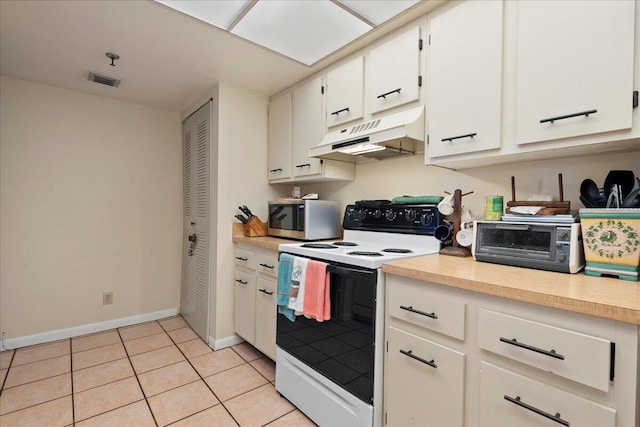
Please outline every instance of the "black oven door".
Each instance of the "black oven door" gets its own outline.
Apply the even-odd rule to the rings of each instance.
[[[283,314],[278,314],[276,340],[277,346],[368,404],[373,403],[374,367],[374,352],[377,270],[373,270],[339,264],[329,264],[330,282],[331,320],[320,322],[297,315],[295,322],[291,322]]]

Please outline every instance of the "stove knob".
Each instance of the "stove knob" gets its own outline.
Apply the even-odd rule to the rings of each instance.
[[[358,210],[356,218],[361,221],[366,217],[366,213],[367,213],[365,209],[362,209]]]
[[[396,213],[394,210],[390,209],[389,208],[386,212],[385,216],[388,221],[393,221],[396,217]]]
[[[420,221],[421,221],[421,225],[426,226],[431,224],[433,219],[433,218],[432,214],[428,213],[422,213]]]
[[[349,209],[346,213],[346,216],[349,221],[353,221],[355,218],[355,211],[353,209]]]
[[[382,211],[380,209],[376,209],[375,213],[374,214],[375,218],[377,219],[381,218],[382,215]]]
[[[406,216],[407,220],[412,221],[416,219],[417,213],[414,209],[410,209],[406,210]]]

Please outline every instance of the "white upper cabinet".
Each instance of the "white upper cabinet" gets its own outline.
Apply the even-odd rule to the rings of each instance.
[[[304,176],[308,175],[319,174],[321,170],[321,163],[320,159],[314,158],[309,158],[309,149],[314,146],[320,143],[324,135],[323,111],[322,78],[317,76],[316,78],[293,90],[293,123],[292,142],[293,176]]]
[[[466,1],[435,13],[429,22],[429,40],[427,53],[428,105],[428,127],[429,143],[426,152],[427,157],[437,157],[500,148],[501,138],[503,3],[499,1]]]
[[[326,105],[326,123],[329,128],[343,123],[362,118],[363,114],[364,90],[363,86],[364,80],[364,57],[360,56],[332,70],[327,72]]]
[[[268,159],[268,166],[269,180],[289,178],[291,174],[291,93],[288,93],[272,100],[269,105],[269,136]]]
[[[419,100],[420,90],[420,27],[414,27],[370,51],[367,72],[366,95],[369,114],[372,114],[414,101]]]
[[[570,1],[518,1],[517,64],[517,127],[516,142],[522,144],[632,128],[632,105],[634,54],[634,31],[635,1]]]

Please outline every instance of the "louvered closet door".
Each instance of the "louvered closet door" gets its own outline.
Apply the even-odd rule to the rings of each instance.
[[[184,225],[182,279],[180,311],[187,322],[203,340],[208,341],[209,285],[210,210],[210,166],[209,155],[210,151],[211,103],[209,102],[198,110],[183,123],[184,198]]]

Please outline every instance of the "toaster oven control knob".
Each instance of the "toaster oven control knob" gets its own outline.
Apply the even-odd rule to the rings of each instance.
[[[376,209],[374,215],[376,219],[378,219],[382,217],[382,211],[380,209]]]
[[[560,252],[558,257],[559,261],[564,262],[566,259],[566,254],[562,252]]]
[[[431,224],[433,219],[433,215],[429,213],[422,213],[420,221],[421,221],[421,225],[426,226],[430,225]]]
[[[412,221],[416,219],[417,213],[414,209],[408,209],[406,212],[406,216],[407,220]]]
[[[394,210],[390,209],[389,208],[386,212],[385,216],[388,221],[393,221],[396,217],[396,213]]]
[[[568,240],[569,236],[569,232],[566,230],[559,230],[558,232],[558,236],[559,240]]]

